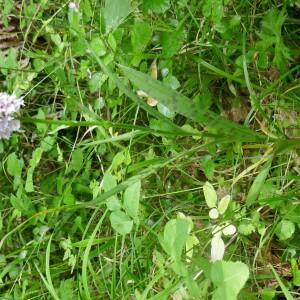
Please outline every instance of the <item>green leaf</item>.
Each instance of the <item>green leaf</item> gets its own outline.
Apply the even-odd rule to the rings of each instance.
[[[165,225],[163,239],[160,239],[160,242],[167,254],[169,254],[174,261],[180,261],[180,259],[182,252],[187,240],[189,232],[189,227],[190,225],[187,219],[172,219]]]
[[[124,201],[123,206],[126,213],[128,215],[133,219],[135,223],[138,223],[138,218],[139,206],[141,187],[141,182],[140,180],[127,187],[124,193]]]
[[[291,259],[291,263],[293,279],[293,283],[294,285],[299,287],[300,285],[300,271],[298,267],[298,263],[297,263],[296,259]]]
[[[283,220],[276,226],[275,233],[281,241],[282,240],[286,240],[293,236],[293,235],[295,231],[295,226],[293,222],[287,220]]]
[[[289,291],[282,281],[278,274],[274,268],[270,263],[269,266],[271,269],[276,279],[279,284],[282,291],[284,295],[286,300],[294,300],[294,298]]]
[[[110,217],[110,221],[112,226],[119,234],[124,235],[129,234],[133,227],[133,221],[123,212],[119,211],[115,211],[111,213]]]
[[[230,195],[227,195],[223,197],[220,201],[218,205],[218,210],[220,214],[224,214],[225,213],[227,209],[231,199]]]
[[[145,22],[143,22],[137,21],[133,26],[131,34],[131,42],[132,48],[134,53],[138,53],[144,49],[144,48],[150,40],[152,33],[152,28],[149,23]]]
[[[169,9],[170,5],[170,0],[144,0],[143,2],[143,6],[145,11],[151,10],[156,13],[163,13],[167,10]]]
[[[172,32],[167,32],[163,33],[161,42],[162,46],[162,55],[167,57],[171,57],[176,54],[178,53],[178,52],[181,48],[184,40],[185,34],[184,30],[180,29]]]
[[[180,94],[176,91],[171,89],[157,80],[153,80],[149,75],[143,73],[127,67],[119,65],[120,68],[129,80],[130,80],[141,90],[142,90],[150,96],[167,107],[171,110],[181,114],[212,129],[228,139],[232,141],[255,141],[264,140],[264,137],[252,130],[242,125],[237,124],[224,118],[217,114],[209,110],[204,110],[190,99]]]
[[[233,300],[237,299],[238,294],[245,284],[248,279],[249,275],[249,270],[246,264],[239,262],[234,262],[218,261],[210,265],[210,271],[204,270],[207,277],[213,282],[215,289],[213,293],[212,300]]]
[[[33,173],[35,169],[38,165],[42,156],[43,150],[42,148],[37,148],[33,151],[32,156],[32,157],[29,162],[29,169],[28,169],[26,181],[25,186],[25,191],[28,192],[32,192],[34,191],[33,184]]]
[[[103,180],[102,182],[104,191],[105,192],[107,192],[111,190],[117,186],[117,182],[114,176],[108,172],[104,175]],[[114,195],[106,199],[106,204],[108,209],[112,211],[116,211],[120,209],[121,208],[121,204],[117,196],[118,195]]]
[[[73,292],[74,291],[76,290],[73,278],[71,278],[61,281],[59,289],[60,300],[67,300],[76,298]]]
[[[35,212],[34,211],[31,200],[25,195],[27,194],[22,194],[19,196],[20,195],[14,196],[16,195],[11,195],[10,200],[11,205],[16,209],[26,216],[31,214]]]
[[[106,0],[105,5],[105,7],[103,11],[106,29],[106,33],[115,29],[119,26],[123,19],[124,19],[128,16],[131,11],[131,7],[130,0]]]
[[[23,165],[22,161],[18,159],[16,153],[14,152],[8,155],[6,163],[7,165],[7,170],[8,174],[14,177],[14,189],[15,191],[20,184],[21,182],[21,174]]]
[[[202,8],[202,12],[205,17],[211,17],[212,21],[216,23],[221,21],[223,17],[223,0],[205,0]]]
[[[272,289],[264,289],[261,293],[261,299],[264,300],[271,300],[275,298],[276,294],[276,290]]]
[[[217,201],[217,194],[213,186],[208,182],[206,182],[203,187],[203,190],[206,203],[209,208],[213,208],[216,207]]]
[[[152,28],[149,23],[145,22],[137,21],[134,25],[132,29],[131,38],[131,43],[134,56],[132,60],[131,61],[132,66],[136,66],[140,63],[142,55],[144,49],[147,45],[151,38],[152,34]]]
[[[82,149],[78,148],[79,149],[74,150],[72,154],[72,159],[69,168],[71,169],[69,170],[79,171],[82,167],[84,156],[83,158],[83,153]]]
[[[246,205],[249,206],[250,206],[255,202],[259,195],[266,179],[269,172],[270,168],[272,164],[273,156],[270,156],[270,157],[263,167],[259,174],[257,176],[254,180],[248,193],[246,200]]]
[[[99,56],[104,56],[106,53],[106,48],[104,43],[101,38],[97,37],[96,37],[92,39],[90,45],[95,54]]]

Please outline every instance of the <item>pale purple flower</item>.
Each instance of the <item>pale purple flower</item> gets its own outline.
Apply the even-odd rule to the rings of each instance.
[[[1,92],[0,95],[0,139],[8,139],[13,131],[18,131],[20,127],[20,123],[17,119],[16,121],[13,117],[13,114],[17,112],[24,103],[23,99],[21,98],[17,98],[15,94],[10,95],[6,93]]]
[[[14,119],[10,116],[6,117],[4,117],[0,118],[0,139],[9,139],[9,138],[12,133],[12,132],[17,131],[20,129],[20,123],[19,121]]]
[[[9,95],[10,94],[0,92],[0,118],[7,116],[9,116],[17,112],[24,103],[23,99],[21,98],[17,98],[15,94]]]

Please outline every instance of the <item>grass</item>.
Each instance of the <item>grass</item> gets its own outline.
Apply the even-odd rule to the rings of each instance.
[[[14,117],[20,120],[21,130],[0,141],[0,299],[212,299],[216,300],[253,299],[300,299],[299,243],[300,137],[300,52],[299,23],[300,5],[298,0],[271,1],[119,0],[60,2],[55,0],[35,2],[0,1],[0,73],[1,91],[23,97],[25,104]]]

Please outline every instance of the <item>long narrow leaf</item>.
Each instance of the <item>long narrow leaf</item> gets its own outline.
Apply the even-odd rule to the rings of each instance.
[[[248,128],[228,120],[209,110],[203,110],[188,98],[171,89],[160,82],[152,79],[148,75],[125,66],[119,65],[120,68],[129,80],[133,82],[137,87],[145,92],[152,97],[158,100],[162,104],[170,109],[170,110],[175,111],[201,124],[212,128],[220,134],[228,136],[233,141],[261,141],[265,139],[263,136]]]

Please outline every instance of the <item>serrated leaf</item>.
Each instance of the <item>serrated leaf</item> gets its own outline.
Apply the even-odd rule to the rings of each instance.
[[[218,204],[218,210],[220,214],[224,214],[225,213],[227,209],[231,199],[230,195],[227,195],[223,197]]]
[[[133,222],[124,212],[120,211],[115,211],[111,213],[110,217],[110,221],[112,226],[119,234],[124,235],[129,234],[133,227]]]
[[[103,11],[105,23],[106,31],[106,33],[115,29],[119,26],[122,21],[123,20],[128,16],[131,11],[131,5],[130,0],[106,0],[105,5],[105,7]]]
[[[141,187],[141,181],[137,181],[131,185],[125,190],[124,195],[124,201],[123,206],[126,213],[129,216],[133,219],[135,223],[138,223],[138,218],[139,206]]]
[[[217,194],[213,186],[208,182],[206,182],[203,187],[203,191],[206,203],[209,208],[213,208],[216,207],[217,201]]]

